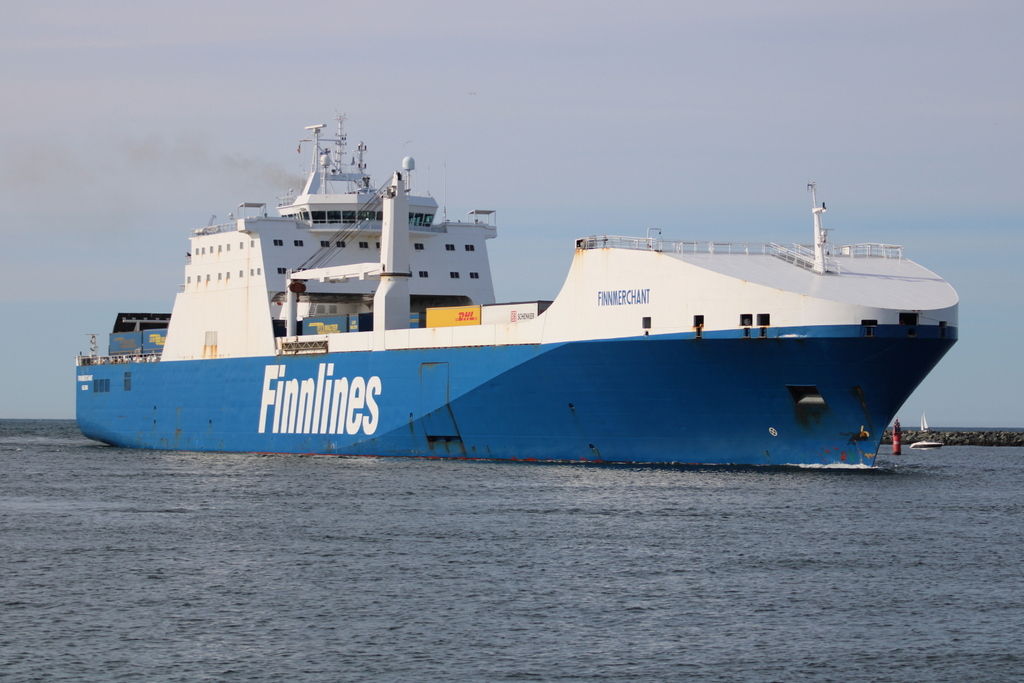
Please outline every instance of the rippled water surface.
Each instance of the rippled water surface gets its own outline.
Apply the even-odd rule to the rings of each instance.
[[[959,447],[886,458],[877,470],[641,468],[121,450],[93,443],[64,421],[0,421],[0,681],[1018,681],[1024,679],[1024,449]]]

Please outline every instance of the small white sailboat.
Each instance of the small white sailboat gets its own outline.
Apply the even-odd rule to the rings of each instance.
[[[933,449],[942,447],[943,443],[935,441],[918,441],[910,445],[910,448],[915,449]],[[921,421],[921,432],[926,433],[929,431],[925,413],[923,411]]]

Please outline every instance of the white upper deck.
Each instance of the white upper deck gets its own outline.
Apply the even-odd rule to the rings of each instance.
[[[957,293],[945,280],[922,266],[904,257],[902,246],[877,244],[830,245],[826,253],[827,272],[817,274],[813,269],[813,248],[807,245],[784,246],[772,243],[726,243],[675,241],[615,236],[602,236],[578,240],[578,246],[585,249],[612,248],[659,252],[700,268],[725,276],[770,288],[839,303],[871,307],[912,310],[948,308],[958,303]]]

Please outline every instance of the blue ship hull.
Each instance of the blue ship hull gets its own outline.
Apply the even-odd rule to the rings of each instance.
[[[712,333],[696,340],[692,334],[535,345],[423,349],[148,363],[99,364],[78,366],[77,414],[80,428],[90,438],[122,447],[208,451],[471,458],[512,460],[765,465],[872,465],[884,429],[899,408],[955,341],[956,328],[918,327],[912,337],[903,326],[880,326],[869,339],[860,326],[776,329],[770,339],[740,338],[734,333]],[[792,388],[814,387],[821,400],[800,402]]]

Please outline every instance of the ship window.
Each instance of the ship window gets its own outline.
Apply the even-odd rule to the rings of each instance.
[[[328,240],[321,240],[320,242],[320,246],[323,247],[330,247],[331,245],[330,241]]]
[[[239,278],[244,277],[244,272],[245,271],[241,270],[239,272]]]
[[[337,223],[341,221],[341,211],[337,210],[333,210],[331,211],[327,211],[327,221],[330,223]]]
[[[757,325],[763,327],[770,325],[770,314],[757,314]]]
[[[902,325],[916,326],[918,323],[918,317],[919,317],[917,313],[899,313],[899,324]]]
[[[304,245],[303,240],[294,240],[294,246],[298,247],[302,247]]]
[[[459,279],[460,275],[458,272],[450,272],[450,278],[453,279]]]
[[[250,269],[250,275],[253,276],[255,275],[255,271],[254,269]]]
[[[646,330],[651,329],[651,317],[645,315],[642,319],[642,328]]]
[[[250,247],[255,247],[255,240],[251,240],[250,245]]]
[[[225,275],[225,279],[230,279],[230,272],[226,272]]]
[[[205,255],[205,247],[203,248],[201,248],[200,253],[201,255]]]
[[[453,244],[447,244],[445,245],[446,251],[455,251],[455,245]]]
[[[131,391],[131,372],[124,372],[124,391]]]
[[[367,249],[370,247],[369,246],[368,242],[362,241],[360,242],[359,243],[359,248],[363,249]]]
[[[218,245],[217,250],[218,253],[221,253],[222,251],[222,245]]]
[[[225,248],[226,251],[230,251],[230,244],[227,244]]]
[[[287,269],[283,267],[278,267],[277,270],[278,274],[285,274],[287,273]]]
[[[222,280],[223,278],[223,273],[218,272],[218,280]]]
[[[378,249],[380,249],[380,242],[376,242],[375,244],[375,248]]]
[[[354,223],[356,219],[356,212],[353,210],[342,211],[342,221],[345,223]]]
[[[110,379],[94,379],[93,382],[93,393],[109,393],[110,389]]]
[[[479,279],[479,273],[477,272],[471,272],[469,273],[470,279]]]
[[[239,248],[240,250],[244,249],[244,242],[240,242],[239,244]]]
[[[811,385],[787,385],[788,390],[795,403],[802,406],[814,406],[812,405],[823,406],[827,404],[815,386]]]
[[[345,241],[339,241],[336,243],[336,247],[340,248],[344,248],[347,246],[346,245]]]
[[[313,223],[322,223],[326,222],[326,211],[312,211],[311,214]]]
[[[283,240],[279,239],[274,239],[273,241],[273,245],[276,246],[283,246]]]
[[[187,279],[187,284],[190,284],[191,282],[191,276],[188,276]]]
[[[741,314],[739,324],[741,326],[751,326],[753,322],[753,314]]]
[[[258,268],[256,269],[257,275],[261,275],[261,268]]]
[[[434,214],[425,214],[424,221],[424,225],[429,227],[432,223],[434,216]]]
[[[414,243],[414,249],[417,250],[424,250],[424,244],[422,243]]]
[[[206,274],[206,282],[209,282],[210,280],[210,274]]]
[[[474,251],[475,251],[475,245],[471,244],[466,244],[465,247],[465,251],[469,252]]]
[[[428,277],[428,271],[419,271],[419,277],[425,278]]]
[[[704,325],[704,315],[693,315],[693,326],[697,328],[702,328]]]

